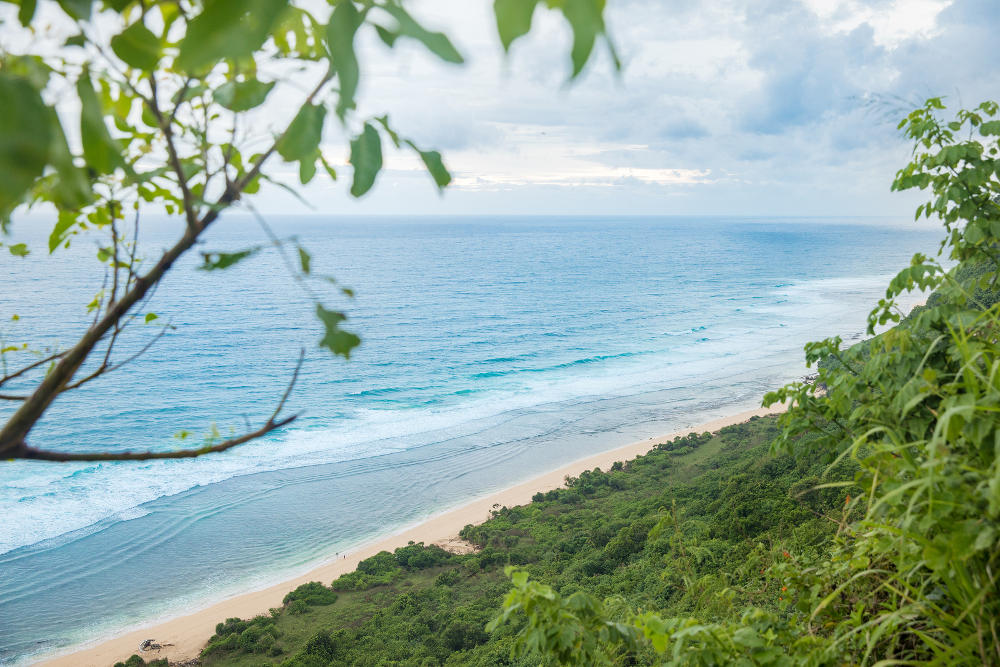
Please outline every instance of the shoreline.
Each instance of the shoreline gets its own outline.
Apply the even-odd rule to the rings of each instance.
[[[172,645],[142,656],[147,659],[166,658],[173,662],[197,658],[202,648],[214,632],[215,624],[231,617],[248,618],[281,605],[285,594],[307,581],[321,581],[325,586],[341,575],[355,570],[359,562],[383,550],[391,551],[412,541],[428,544],[453,544],[460,530],[469,524],[482,523],[490,518],[490,511],[495,505],[512,506],[527,504],[535,494],[562,487],[567,476],[577,476],[583,471],[598,468],[606,471],[614,462],[629,460],[646,453],[656,444],[694,432],[710,432],[760,416],[784,412],[784,406],[778,405],[768,409],[760,408],[718,418],[705,423],[649,438],[585,457],[517,484],[475,499],[406,527],[394,534],[377,538],[336,559],[323,562],[304,573],[264,588],[242,593],[187,614],[149,624],[88,646],[78,647],[67,653],[50,655],[31,663],[48,667],[107,667],[134,654],[143,640],[153,638],[159,643]]]

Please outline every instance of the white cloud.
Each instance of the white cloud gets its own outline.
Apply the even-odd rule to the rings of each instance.
[[[913,198],[888,193],[893,173],[908,158],[907,146],[895,130],[895,119],[926,96],[961,90],[968,105],[1000,86],[1000,53],[993,44],[1000,24],[997,0],[677,0],[610,0],[609,22],[627,69],[615,77],[605,56],[573,86],[567,85],[569,32],[557,14],[538,10],[535,33],[516,45],[509,58],[502,57],[487,1],[456,4],[445,0],[424,0],[414,5],[432,26],[445,29],[468,56],[468,65],[458,68],[440,65],[413,43],[394,55],[373,40],[364,44],[368,55],[361,113],[389,113],[401,130],[423,146],[440,146],[456,180],[444,197],[437,197],[414,156],[390,155],[376,191],[358,203],[347,198],[344,183],[319,195],[320,209],[352,212],[513,213],[586,211],[596,213],[785,213],[910,215]],[[343,143],[329,143],[326,153],[347,157]]]
[[[908,39],[932,36],[937,29],[937,18],[941,11],[951,4],[954,0],[900,0],[877,2],[861,2],[857,0],[802,0],[806,5],[825,21],[830,29],[840,32],[849,32],[861,25],[866,24],[873,28],[874,42],[880,46],[893,47]]]

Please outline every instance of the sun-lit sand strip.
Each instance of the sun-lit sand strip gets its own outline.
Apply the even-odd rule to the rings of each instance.
[[[142,640],[153,638],[157,643],[173,645],[144,655],[147,659],[168,658],[173,662],[196,658],[214,631],[215,624],[229,617],[249,618],[281,604],[284,595],[306,581],[319,581],[328,584],[342,574],[353,571],[359,562],[383,550],[393,550],[410,542],[438,543],[448,547],[464,526],[485,521],[494,505],[513,506],[529,503],[534,494],[561,487],[566,477],[597,468],[607,470],[614,462],[628,460],[649,451],[653,445],[692,432],[714,431],[729,425],[743,422],[754,416],[762,416],[783,411],[782,405],[767,409],[762,408],[721,418],[662,436],[651,438],[585,458],[506,489],[472,501],[462,506],[439,514],[389,537],[381,538],[342,557],[319,566],[305,574],[264,589],[238,595],[190,614],[142,628],[72,653],[45,660],[37,664],[55,667],[107,667],[135,653]]]

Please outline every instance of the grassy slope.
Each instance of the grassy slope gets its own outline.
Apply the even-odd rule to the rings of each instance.
[[[203,663],[214,666],[286,665],[300,667],[335,665],[474,665],[535,664],[510,658],[514,628],[504,627],[490,637],[482,628],[495,615],[510,584],[502,574],[505,564],[523,565],[535,577],[565,594],[581,589],[603,596],[621,596],[631,608],[652,607],[674,615],[696,614],[705,620],[726,618],[749,604],[776,609],[780,591],[768,590],[764,573],[777,554],[808,551],[828,537],[835,523],[820,517],[841,501],[836,491],[796,495],[817,483],[821,469],[787,457],[768,455],[768,445],[778,431],[772,417],[722,429],[718,434],[681,438],[612,471],[586,473],[563,489],[539,495],[528,505],[498,511],[484,525],[466,527],[462,536],[480,546],[480,552],[458,557],[418,546],[363,562],[358,571],[333,583],[339,594],[334,604],[291,603],[249,623],[232,623],[215,637]],[[651,655],[635,655],[637,664],[647,663]],[[662,520],[660,530],[649,533]]]

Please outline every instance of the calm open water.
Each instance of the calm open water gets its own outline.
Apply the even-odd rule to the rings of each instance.
[[[299,235],[313,254],[314,271],[332,274],[359,295],[349,303],[330,286],[315,283],[327,306],[345,307],[365,343],[347,363],[315,348],[320,332],[311,303],[271,250],[223,273],[196,272],[197,257],[189,257],[160,289],[150,308],[175,327],[141,360],[98,383],[62,397],[32,434],[32,444],[65,450],[175,448],[172,435],[183,428],[203,436],[215,422],[224,435],[266,419],[285,386],[301,345],[309,354],[288,410],[304,415],[289,429],[224,454],[186,461],[90,464],[0,463],[0,664],[14,664],[283,578],[333,554],[468,500],[601,450],[756,406],[765,391],[804,374],[802,345],[828,335],[859,338],[869,309],[883,293],[888,275],[903,267],[915,251],[934,252],[938,234],[883,220],[674,218],[652,219],[505,218],[271,219],[279,236]],[[34,254],[25,262],[0,252],[0,334],[6,340],[69,344],[87,324],[84,306],[102,284],[94,240],[78,238],[70,250],[46,257],[47,223],[27,217],[15,226],[15,241],[28,241]],[[244,248],[265,238],[251,220],[230,215],[212,234],[203,250]],[[177,234],[176,224],[161,219],[143,231],[142,251],[151,258]],[[141,346],[157,329],[137,325],[117,357]]]

